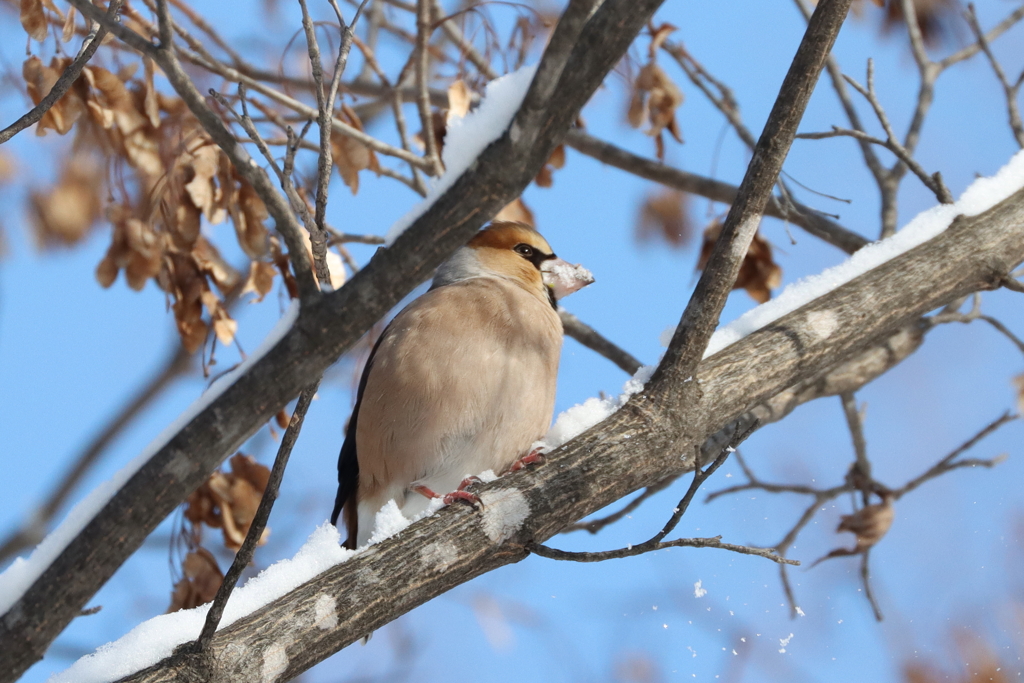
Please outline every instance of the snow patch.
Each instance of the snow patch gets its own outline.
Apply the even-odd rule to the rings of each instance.
[[[524,521],[530,516],[530,507],[523,493],[517,489],[505,488],[499,488],[494,490],[482,492],[480,496],[483,506],[481,521],[485,533],[492,542],[501,543],[513,537],[519,531]]]
[[[838,327],[839,322],[838,318],[834,312],[830,310],[823,311],[813,311],[808,314],[806,324],[808,331],[819,341],[827,339]]]
[[[25,558],[19,557],[0,575],[0,615],[5,614],[11,607],[53,562],[117,492],[138,471],[183,428],[225,391],[284,336],[291,328],[299,313],[299,302],[295,300],[256,350],[233,370],[220,377],[174,421],[163,430],[142,452],[112,476],[110,480],[99,485],[73,507],[62,522]],[[175,458],[167,464],[168,471],[188,470],[191,466],[183,459]]]
[[[694,585],[694,592],[695,598],[701,598],[705,596],[708,591],[702,587],[702,580],[698,580]]]
[[[323,594],[318,597],[314,607],[314,625],[321,630],[329,630],[333,629],[338,625],[339,621],[335,599],[331,596],[327,594]]]
[[[196,638],[202,629],[210,605],[158,616],[140,624],[120,639],[102,646],[94,653],[81,658],[68,669],[51,677],[49,683],[108,683],[155,664],[172,653],[176,646]],[[332,525],[326,522],[315,530],[293,558],[279,561],[233,591],[218,628],[222,629],[353,556],[356,552],[340,547],[340,532]],[[288,665],[287,655],[282,646],[279,652],[271,648],[263,654],[263,680],[274,680]],[[313,617],[318,625],[330,622],[327,602],[321,603],[323,596],[316,603]],[[332,598],[329,609],[334,612],[334,626],[338,621]]]
[[[549,450],[556,448],[608,417],[620,408],[635,394],[640,392],[655,370],[655,366],[642,366],[632,378],[625,383],[622,393],[616,398],[592,398],[561,413],[543,440],[537,443],[543,448]]]
[[[262,659],[261,679],[263,683],[271,683],[277,679],[287,668],[289,662],[284,644],[273,643],[264,651]]]
[[[752,309],[715,332],[704,355],[708,357],[812,301],[935,237],[947,229],[958,215],[975,216],[991,208],[1024,187],[1024,151],[1016,153],[994,176],[975,180],[963,193],[958,201],[951,205],[938,205],[919,214],[902,229],[893,236],[860,249],[845,262],[787,286],[778,297]],[[674,330],[668,330],[660,337],[666,346]]]
[[[395,500],[391,499],[377,512],[374,521],[374,530],[366,546],[372,546],[396,535],[415,522],[432,515],[444,506],[443,499],[439,497],[429,501],[425,510],[411,517],[403,515]]]
[[[458,552],[456,548],[453,544],[434,541],[420,549],[419,553],[421,562],[428,568],[438,573],[444,572],[458,560]]]
[[[390,246],[411,224],[431,207],[477,159],[487,146],[501,137],[509,126],[527,93],[537,67],[533,65],[525,67],[489,82],[478,107],[460,118],[449,117],[442,156],[445,172],[428,187],[427,196],[391,226],[385,237],[386,245]]]

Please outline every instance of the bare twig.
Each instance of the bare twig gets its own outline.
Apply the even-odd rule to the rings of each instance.
[[[491,66],[487,59],[482,56],[479,52],[465,37],[455,21],[445,15],[437,0],[431,0],[431,5],[433,16],[433,21],[439,25],[446,36],[485,77],[492,80],[498,77],[497,73]]]
[[[640,368],[642,364],[633,356],[604,337],[591,327],[581,321],[574,315],[564,309],[559,309],[559,314],[566,335],[571,337],[583,345],[608,359],[630,375],[635,374]]]
[[[668,478],[657,484],[648,487],[624,506],[614,513],[600,518],[588,521],[583,521],[567,526],[562,533],[567,533],[580,530],[585,530],[592,534],[596,534],[606,527],[621,520],[637,509],[648,499],[657,493],[665,489],[674,482],[674,478]]]
[[[387,96],[391,106],[402,149],[411,154],[408,138],[406,121],[402,106],[403,100],[402,89],[394,87],[379,64],[371,47],[353,35],[353,40],[362,53],[365,65],[375,73],[383,86],[387,89]],[[412,188],[422,196],[426,196],[426,187],[419,173],[419,167],[415,164],[409,163],[412,176]]]
[[[1017,99],[1022,81],[1018,79],[1013,85],[1009,82],[1001,65],[991,50],[989,43],[978,22],[973,3],[969,3],[968,8],[964,15],[976,39],[978,45],[987,57],[992,69],[1003,88],[1007,106],[1007,113],[1011,130],[1019,146],[1024,148],[1024,125],[1021,120]]]
[[[661,163],[641,157],[617,146],[594,137],[580,130],[572,130],[566,135],[565,144],[586,155],[625,171],[679,190],[706,197],[714,201],[730,204],[736,199],[738,188],[733,185],[683,171]],[[866,239],[823,216],[812,208],[799,204],[792,205],[795,210],[785,211],[781,198],[771,197],[764,209],[765,215],[786,220],[827,242],[848,253],[852,253],[868,243]]]
[[[332,246],[345,243],[357,243],[373,245],[381,245],[385,243],[384,238],[374,235],[363,235],[344,233],[328,227],[328,232],[331,237],[328,246]]]
[[[1016,292],[1024,293],[1024,284],[1017,280],[1012,276],[1005,276],[1000,282],[1001,286]]]
[[[694,476],[690,486],[661,531],[643,543],[614,550],[591,552],[572,552],[555,549],[536,543],[527,544],[527,549],[534,553],[550,559],[581,562],[595,562],[634,556],[672,547],[713,547],[766,558],[778,563],[798,565],[797,561],[785,559],[776,554],[773,549],[734,545],[721,542],[721,537],[705,538],[687,538],[668,541],[662,540],[675,529],[701,485],[725,462],[729,455],[757,426],[755,421],[744,433],[734,435],[734,444],[723,449],[707,470],[702,470],[699,453],[695,459]]]
[[[863,505],[867,505],[872,492],[871,483],[872,479],[871,464],[868,458],[862,422],[862,415],[857,406],[855,397],[852,392],[843,392],[840,397],[845,417],[850,431],[855,453],[855,463],[852,472],[856,475],[851,483],[860,484],[863,501]]]
[[[851,137],[866,142],[884,147],[890,151],[921,180],[924,185],[933,192],[941,203],[952,204],[954,200],[950,191],[945,185],[939,172],[929,175],[899,142],[892,138],[883,140],[860,131],[833,126],[833,130],[829,132],[799,134],[797,138],[812,140],[824,139],[836,137]]]
[[[928,481],[957,468],[978,466],[991,467],[1001,462],[1004,458],[999,457],[988,460],[954,461],[958,457],[1004,425],[1021,417],[1010,413],[1005,413],[987,425],[964,443],[955,449],[922,474],[908,482],[903,486],[890,492],[894,499],[898,499]]]
[[[417,33],[415,63],[415,71],[417,90],[417,103],[425,144],[426,158],[430,165],[432,173],[435,177],[440,177],[444,171],[439,154],[437,141],[434,134],[434,129],[429,95],[427,87],[429,74],[429,43],[433,27],[431,19],[431,0],[417,0]]]
[[[208,612],[201,634],[189,647],[194,652],[202,652],[208,645],[217,629],[228,599],[243,571],[250,563],[257,544],[262,535],[270,516],[294,444],[298,437],[306,413],[320,383],[318,379],[302,391],[283,437],[263,495],[245,538],[224,578],[215,598]]]
[[[870,548],[866,548],[861,554],[862,556],[861,561],[860,574],[865,595],[873,611],[876,621],[880,622],[883,621],[883,615],[871,588],[869,560],[870,556]]]
[[[887,115],[878,98],[874,86],[874,61],[869,59],[867,67],[867,88],[845,75],[845,80],[865,98],[872,107],[887,137],[883,141],[860,130],[847,129],[834,126],[831,133],[806,134],[799,136],[805,139],[818,139],[839,136],[847,136],[884,147],[889,150],[933,192],[941,203],[952,204],[954,200],[950,192],[943,182],[939,173],[928,174],[913,157],[913,150],[916,143],[916,133],[908,133],[906,144],[900,142],[896,136]]]
[[[0,131],[0,144],[5,143],[22,130],[40,121],[45,114],[63,97],[79,77],[85,66],[102,43],[108,32],[104,24],[96,23],[91,27],[90,31],[83,41],[78,54],[61,75],[47,94],[41,99],[39,103],[9,126]],[[112,0],[107,8],[106,17],[109,22],[116,21],[117,14],[121,7],[123,0]]]
[[[1020,351],[1024,354],[1024,342],[1014,334],[1000,320],[981,313],[981,296],[976,293],[973,297],[972,309],[966,313],[961,313],[957,310],[958,306],[951,310],[944,310],[927,318],[928,322],[933,325],[954,322],[966,324],[979,320],[986,322],[1012,342]]]

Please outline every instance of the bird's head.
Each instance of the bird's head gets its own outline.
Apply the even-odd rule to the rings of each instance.
[[[440,267],[434,281],[434,287],[475,277],[488,276],[511,280],[528,291],[552,303],[593,282],[593,276],[584,267],[572,265],[555,256],[550,245],[538,232],[526,224],[507,221],[496,221],[475,236]]]

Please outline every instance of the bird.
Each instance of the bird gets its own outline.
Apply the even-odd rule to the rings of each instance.
[[[556,301],[594,281],[588,270],[557,258],[548,242],[534,228],[518,222],[493,221],[439,267],[429,290],[397,314],[377,340],[363,371],[338,462],[338,489],[331,522],[337,526],[340,516],[349,535],[343,546],[354,549],[365,545],[371,538],[376,513],[392,499],[407,518],[426,510],[432,498],[443,497],[445,503],[476,498],[464,490],[474,475],[490,470],[498,474],[539,459],[530,449],[548,430],[552,417],[563,332]]]

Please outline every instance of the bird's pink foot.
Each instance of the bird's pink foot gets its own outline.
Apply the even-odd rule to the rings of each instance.
[[[510,472],[515,472],[530,465],[544,463],[545,457],[539,448],[534,449],[528,454],[520,458],[513,463],[510,469]]]
[[[458,490],[446,494],[442,496],[425,486],[421,485],[414,486],[411,490],[431,499],[441,498],[444,505],[450,505],[456,501],[461,501],[469,504],[475,508],[482,507],[483,503],[477,495],[463,489],[481,480],[475,477],[469,477],[460,484]]]

